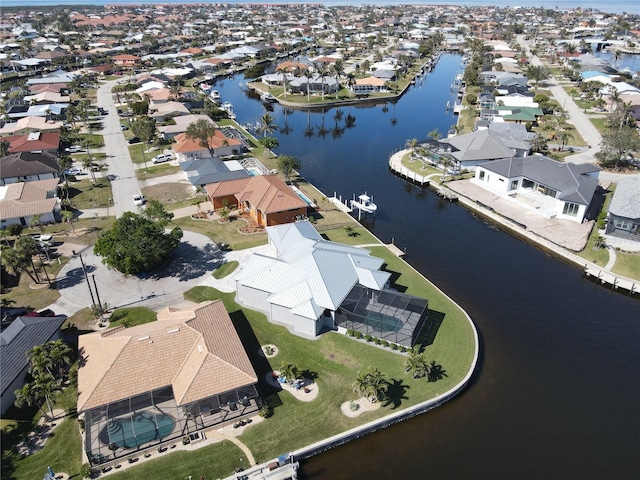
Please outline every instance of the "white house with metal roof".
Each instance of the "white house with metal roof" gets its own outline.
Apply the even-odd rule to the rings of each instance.
[[[560,162],[542,155],[507,158],[485,163],[476,167],[475,177],[470,181],[496,194],[517,200],[525,208],[534,210],[544,217],[570,220],[581,224],[592,200],[598,184],[598,174],[600,170],[597,166],[589,164],[577,164]]]
[[[276,255],[253,254],[244,264],[235,277],[237,300],[243,305],[266,313],[270,321],[284,325],[294,333],[312,339],[327,330],[332,330],[339,326],[355,329],[391,341],[409,346],[414,343],[426,319],[427,301],[387,289],[392,274],[381,270],[384,260],[373,256],[366,249],[335,243],[323,239],[308,221],[266,227],[270,243]]]

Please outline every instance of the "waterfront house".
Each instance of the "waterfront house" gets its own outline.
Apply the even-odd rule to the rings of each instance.
[[[557,218],[582,223],[598,185],[598,167],[590,164],[577,164],[560,162],[542,155],[524,156],[496,160],[478,165],[475,170],[475,176],[471,182],[497,195],[513,199],[524,208],[534,211],[545,218]]]
[[[207,187],[211,184],[215,184],[220,182],[224,184],[231,180],[248,178],[249,174],[237,160],[224,161],[216,156],[212,158],[197,158],[185,160],[179,163],[182,169],[195,190]],[[238,202],[233,202],[229,204],[235,204]]]
[[[92,464],[98,464],[149,447],[187,437],[194,440],[202,438],[197,432],[254,415],[262,405],[256,388],[258,379],[240,338],[222,302],[218,300],[183,308],[168,307],[158,313],[157,321],[128,328],[122,326],[80,336],[78,340],[79,354],[77,410],[85,419],[84,449]]]
[[[487,128],[483,128],[469,134],[459,135],[441,140],[440,143],[453,147],[453,151],[449,152],[457,161],[460,169],[468,169],[472,170],[481,164],[498,159],[517,157],[522,157],[528,154],[530,149],[529,143],[509,136]]]
[[[388,289],[391,273],[380,270],[385,261],[371,255],[368,250],[324,240],[309,221],[299,222],[266,228],[273,254],[254,254],[243,264],[235,277],[238,302],[249,307],[264,312],[271,322],[286,326],[293,334],[313,339],[325,331],[339,328],[351,329],[409,347],[415,343],[427,319],[427,300],[407,295]]]
[[[0,413],[4,415],[8,409],[15,401],[15,391],[24,385],[29,365],[27,354],[33,347],[42,345],[50,341],[54,341],[61,338],[60,326],[66,321],[67,316],[46,317],[25,316],[17,318],[0,333],[0,369],[3,373],[0,377],[1,388],[0,405]]]
[[[605,234],[638,242],[640,242],[640,178],[635,177],[633,178],[626,178],[619,181],[610,204],[608,212],[608,217]]]
[[[285,182],[275,175],[255,175],[207,185],[205,189],[209,199],[214,209],[222,207],[225,202],[230,206],[236,206],[240,210],[249,214],[253,221],[263,227],[293,222],[298,218],[306,217],[308,212],[308,204],[293,191]]]
[[[201,145],[199,140],[188,138],[185,133],[177,134],[174,138],[176,142],[172,147],[177,159],[181,161],[203,158],[221,157],[235,154],[241,151],[243,147],[242,143],[238,139],[227,137],[221,130],[216,129],[214,135],[208,139],[208,148]]]

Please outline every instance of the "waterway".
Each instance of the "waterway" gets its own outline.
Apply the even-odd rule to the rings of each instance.
[[[479,367],[468,388],[454,400],[438,409],[304,461],[300,478],[316,480],[422,478],[453,479],[481,478],[556,479],[640,479],[640,348],[640,302],[583,279],[580,271],[482,221],[461,206],[443,201],[434,192],[408,184],[388,171],[388,154],[403,147],[409,138],[423,139],[435,127],[445,133],[455,119],[444,107],[451,98],[450,85],[459,69],[460,56],[444,55],[435,70],[409,90],[397,103],[366,108],[343,108],[342,116],[336,116],[336,109],[317,112],[290,111],[286,116],[289,133],[275,132],[281,144],[275,152],[296,156],[302,164],[301,174],[329,196],[335,191],[347,197],[367,190],[379,206],[375,220],[366,225],[382,240],[407,249],[406,260],[458,302],[473,318],[482,340]],[[238,83],[244,80],[239,76],[216,85],[224,100],[233,102],[240,123],[255,122],[264,111],[260,102],[239,91]],[[285,126],[285,112],[277,105],[272,113],[281,129]],[[356,118],[351,129],[345,126],[348,113]]]

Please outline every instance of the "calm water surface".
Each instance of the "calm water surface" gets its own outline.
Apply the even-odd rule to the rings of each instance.
[[[307,460],[301,468],[302,479],[377,479],[410,478],[462,479],[470,478],[567,479],[640,479],[640,348],[640,302],[600,287],[583,278],[580,271],[481,221],[462,207],[444,202],[431,191],[409,185],[389,172],[387,163],[390,152],[403,148],[407,139],[423,139],[434,127],[444,133],[455,120],[445,107],[461,58],[444,54],[436,70],[419,82],[397,103],[370,107],[312,112],[293,111],[286,114],[289,133],[276,132],[281,144],[277,151],[298,157],[302,164],[301,173],[326,194],[346,197],[366,191],[373,195],[379,209],[375,221],[367,226],[381,239],[407,249],[406,260],[458,302],[472,316],[481,337],[480,365],[471,384],[461,395],[443,407]],[[239,76],[216,85],[224,100],[233,102],[240,123],[255,122],[264,111],[260,103],[238,90]],[[285,112],[277,105],[272,113],[281,129],[285,127]],[[345,128],[345,119],[349,113],[355,118],[354,127]]]

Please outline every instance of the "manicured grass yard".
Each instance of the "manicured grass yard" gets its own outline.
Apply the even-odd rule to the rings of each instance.
[[[226,243],[234,250],[240,250],[264,244],[268,241],[266,233],[242,234],[237,230],[246,223],[242,220],[235,220],[225,223],[220,223],[216,220],[209,221],[195,220],[185,217],[172,220],[170,227],[179,226],[184,230],[188,230],[205,235],[213,241],[219,243]]]
[[[640,254],[629,254],[620,252],[616,252],[617,260],[611,272],[633,279],[640,280]]]
[[[90,176],[78,181],[69,183],[69,195],[72,206],[79,210],[94,208],[104,208],[112,205],[112,197],[111,184],[109,180],[105,178],[97,178],[95,182],[91,181]]]
[[[151,178],[154,178],[177,173],[181,171],[181,167],[173,165],[166,163],[165,164],[153,165],[149,164],[147,172],[145,169],[140,169],[136,170],[136,177],[140,180],[147,180]]]
[[[237,269],[239,265],[239,261],[233,261],[224,263],[213,272],[212,274],[214,278],[219,279],[223,278],[233,273]]]

